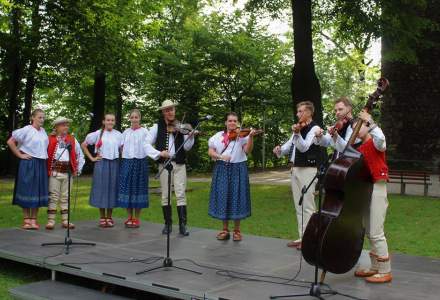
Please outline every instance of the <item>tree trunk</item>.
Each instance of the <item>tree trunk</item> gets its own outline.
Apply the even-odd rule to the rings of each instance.
[[[14,6],[11,12],[11,21],[10,23],[12,36],[10,46],[6,50],[6,57],[5,57],[7,69],[7,92],[8,108],[7,127],[8,137],[13,133],[11,132],[17,128],[18,113],[19,105],[19,93],[21,85],[22,74],[21,53],[21,39],[20,25],[21,11],[19,6]],[[10,150],[6,152],[6,165],[4,171],[7,174],[14,174],[17,160]]]
[[[32,21],[31,38],[31,42],[30,47],[33,50],[29,51],[30,55],[30,62],[28,70],[27,75],[24,97],[23,126],[29,123],[32,108],[32,104],[33,94],[36,83],[35,73],[36,73],[38,62],[38,49],[40,41],[40,36],[41,18],[39,14],[39,7],[41,3],[41,0],[36,0],[33,4]]]
[[[95,70],[94,83],[94,91],[92,109],[93,116],[91,121],[90,128],[90,132],[95,131],[102,126],[102,120],[104,116],[105,110],[105,90],[106,76],[104,72],[102,72],[96,68]]]
[[[291,0],[293,19],[294,43],[294,47],[295,63],[292,72],[292,79],[291,83],[293,110],[296,114],[296,103],[303,101],[310,101],[314,104],[315,108],[314,120],[321,126],[323,121],[320,84],[315,72],[313,56],[312,37],[312,13],[311,0]]]
[[[21,10],[17,7],[13,7],[11,14],[11,21],[12,43],[11,47],[7,50],[8,77],[9,77],[8,84],[9,88],[8,89],[8,133],[11,134],[13,130],[17,128],[17,111],[19,107],[19,94],[21,83],[22,75],[21,56],[21,52],[20,29],[19,20],[21,16]]]

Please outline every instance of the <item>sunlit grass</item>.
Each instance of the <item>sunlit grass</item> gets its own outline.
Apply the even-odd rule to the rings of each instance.
[[[385,226],[386,233],[391,252],[423,256],[440,257],[440,236],[438,228],[440,221],[440,199],[424,197],[389,195],[390,206]],[[252,203],[252,216],[241,223],[243,235],[250,234],[288,239],[297,239],[296,220],[289,186],[259,185],[253,185],[251,189]],[[221,229],[221,222],[208,216],[208,208],[210,183],[189,183],[188,187],[191,191],[187,193],[188,199],[188,217],[190,226],[217,229]],[[90,178],[80,178],[75,181],[72,194],[73,206],[73,220],[98,220],[98,210],[89,206],[88,201],[91,182]],[[11,205],[11,198],[13,190],[13,181],[1,180],[0,185],[0,227],[19,227],[22,222],[22,215],[19,207]],[[7,299],[7,289],[25,282],[36,280],[43,275],[37,270],[27,274],[25,266],[11,271],[7,263],[2,263],[0,274],[0,299]],[[142,220],[158,223],[162,223],[163,221],[159,195],[153,193],[150,198],[150,208],[143,210],[142,215]],[[114,216],[118,218],[126,218],[126,212],[122,209],[115,209]],[[46,212],[43,208],[39,214],[39,221],[43,226],[46,221]],[[158,181],[150,180],[150,186],[159,187]],[[175,208],[173,214],[176,222]]]

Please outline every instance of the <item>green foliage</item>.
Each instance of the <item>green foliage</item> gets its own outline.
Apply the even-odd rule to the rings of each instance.
[[[45,108],[48,117],[47,128],[50,132],[50,121],[58,115],[64,115],[73,119],[73,131],[82,140],[90,127],[95,69],[106,75],[105,111],[117,112],[122,102],[123,127],[129,126],[124,114],[136,106],[142,110],[144,125],[152,125],[158,117],[157,106],[165,99],[172,99],[180,103],[178,110],[179,118],[186,112],[186,121],[192,121],[206,114],[215,115],[214,121],[203,123],[205,136],[201,136],[190,156],[191,165],[198,170],[208,170],[211,162],[207,155],[206,142],[209,136],[223,127],[223,114],[231,109],[238,112],[244,125],[267,129],[265,152],[270,154],[273,146],[285,141],[289,135],[292,115],[290,83],[292,66],[294,62],[291,33],[280,39],[261,24],[261,20],[269,16],[278,18],[287,12],[291,13],[291,1],[283,0],[270,1],[262,0],[249,0],[244,11],[236,10],[230,15],[215,9],[224,1],[160,0],[96,0],[62,1],[42,0],[24,1],[0,0],[0,162],[7,134],[9,79],[8,69],[11,50],[18,48],[22,75],[20,90],[18,116],[24,111],[23,97],[27,74],[36,76],[33,106]],[[420,34],[427,30],[437,30],[437,25],[418,14],[426,8],[425,0],[409,1],[400,0],[384,1],[338,1],[321,0],[313,2],[313,35],[316,70],[321,84],[326,125],[332,123],[332,101],[342,95],[348,96],[358,104],[374,89],[380,68],[367,59],[367,52],[373,41],[384,35],[394,46],[385,53],[387,59],[399,59],[414,62],[416,57],[410,46],[420,42]],[[262,138],[255,138],[255,147],[250,160],[252,166],[262,166]],[[12,9],[19,10],[19,40],[13,37],[11,31]],[[274,166],[283,162],[269,155],[268,166]],[[38,61],[33,75],[30,65],[32,58]],[[39,28],[32,16],[36,12],[41,21]],[[26,120],[21,120],[16,126],[24,124]],[[39,3],[38,10],[33,9]]]

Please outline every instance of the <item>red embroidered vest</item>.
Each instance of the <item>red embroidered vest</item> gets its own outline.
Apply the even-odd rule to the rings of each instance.
[[[53,134],[52,133],[49,137],[48,154],[47,164],[48,168],[48,173],[50,177],[52,174],[52,165],[54,161],[55,158],[56,160],[55,153],[57,148],[58,142],[57,136]],[[70,161],[72,173],[74,174],[77,172],[78,166],[78,165],[75,148],[75,139],[72,135],[68,134],[65,138],[65,142],[71,145],[70,156]]]
[[[385,152],[381,152],[375,148],[372,138],[367,141],[358,147],[357,150],[363,154],[364,158],[364,163],[367,169],[369,174],[374,182],[376,182],[382,179],[388,180],[388,167],[386,163],[386,159]]]

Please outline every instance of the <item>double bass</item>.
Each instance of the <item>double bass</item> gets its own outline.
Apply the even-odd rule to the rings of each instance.
[[[325,195],[321,210],[313,214],[307,226],[302,239],[302,254],[308,263],[322,269],[324,273],[328,271],[337,274],[346,273],[354,267],[360,256],[363,246],[365,230],[363,223],[363,216],[370,204],[373,187],[373,183],[361,176],[364,165],[362,154],[352,147],[362,125],[360,120],[354,129],[346,148],[342,154],[330,164],[323,178],[323,187],[325,191]],[[367,112],[371,112],[380,97],[389,86],[388,79],[382,78],[377,81],[377,90],[370,95],[364,108]]]

